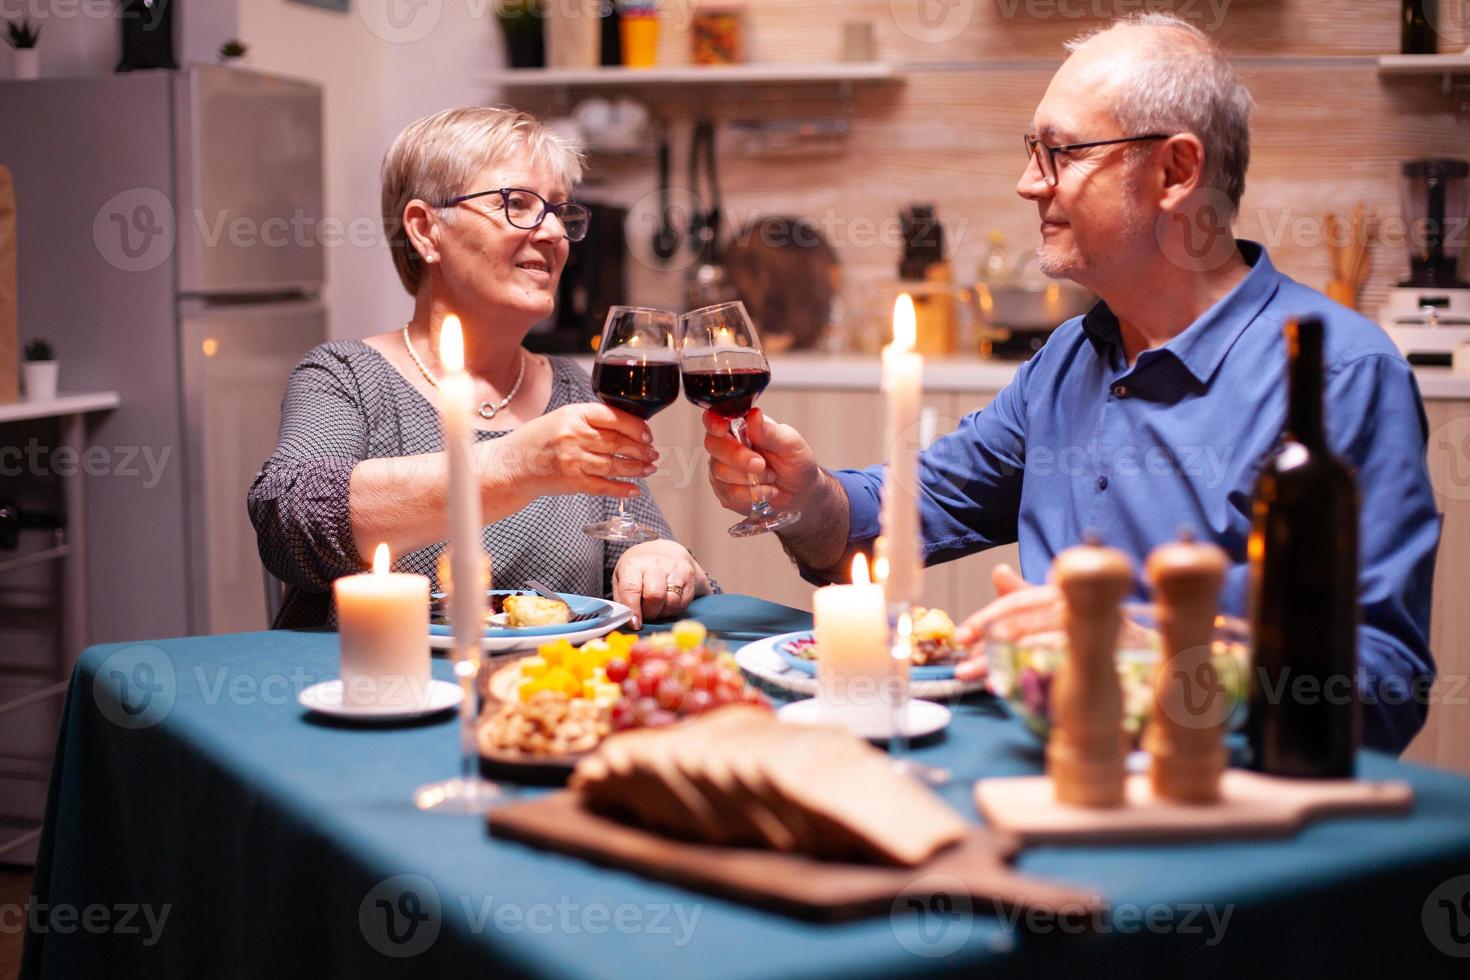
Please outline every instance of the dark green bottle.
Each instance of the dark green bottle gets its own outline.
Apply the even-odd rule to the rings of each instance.
[[[1278,447],[1264,462],[1253,494],[1253,523],[1249,544],[1253,658],[1248,728],[1254,770],[1277,775],[1310,778],[1351,777],[1360,736],[1361,708],[1356,685],[1358,620],[1358,499],[1353,473],[1327,447],[1323,417],[1323,322],[1316,318],[1303,318],[1286,324],[1288,401],[1286,423]]]

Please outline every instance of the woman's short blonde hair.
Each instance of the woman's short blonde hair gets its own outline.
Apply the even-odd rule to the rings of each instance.
[[[488,188],[467,188],[467,183],[485,167],[503,162],[528,150],[533,166],[546,166],[569,191],[582,179],[583,159],[579,149],[546,129],[534,116],[517,110],[495,107],[460,107],[441,111],[413,122],[398,135],[384,157],[381,170],[381,202],[383,222],[395,268],[407,292],[417,294],[425,266],[408,239],[403,224],[404,208],[415,198],[436,206],[458,195]],[[453,220],[451,212],[445,212],[446,220]]]

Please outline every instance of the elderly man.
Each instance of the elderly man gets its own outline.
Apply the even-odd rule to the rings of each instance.
[[[1220,545],[1233,560],[1222,600],[1227,611],[1244,611],[1251,495],[1259,462],[1272,449],[1285,417],[1283,322],[1307,313],[1324,318],[1326,416],[1330,445],[1357,470],[1361,502],[1359,687],[1364,697],[1364,743],[1400,752],[1422,726],[1433,665],[1427,643],[1433,566],[1440,524],[1425,466],[1426,422],[1412,370],[1377,326],[1275,270],[1261,245],[1234,239],[1229,229],[1244,189],[1252,99],[1225,56],[1202,31],[1166,15],[1146,13],[1074,43],[1037,109],[1018,192],[1040,211],[1040,268],[1094,290],[1102,299],[1087,315],[1064,323],[991,404],[921,454],[919,490],[924,558],[930,565],[1019,540],[1022,571],[996,570],[997,600],[961,625],[959,640],[973,645],[987,621],[1006,608],[1048,599],[1045,575],[1054,556],[1093,530],[1138,561],[1185,526]],[[815,580],[838,578],[851,551],[868,547],[878,533],[882,469],[824,471],[797,430],[754,412],[749,428],[754,453],[732,440],[722,419],[706,414],[711,483],[724,506],[743,513],[749,502],[746,473],[757,474],[776,504],[796,507],[806,516],[780,536],[805,575]],[[984,668],[973,658],[960,671],[974,677]]]

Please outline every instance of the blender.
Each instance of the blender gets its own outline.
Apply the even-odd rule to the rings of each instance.
[[[1458,266],[1470,233],[1470,162],[1453,159],[1422,159],[1403,163],[1400,190],[1401,203],[1407,229],[1411,276],[1390,291],[1380,313],[1380,322],[1410,363],[1420,365],[1451,365],[1454,349],[1470,339],[1470,283],[1459,277]]]

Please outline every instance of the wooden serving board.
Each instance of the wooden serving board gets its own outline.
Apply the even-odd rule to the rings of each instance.
[[[1094,809],[1056,802],[1053,781],[1046,776],[982,779],[975,787],[976,806],[992,827],[1016,836],[1025,843],[1083,843],[1290,836],[1311,820],[1345,814],[1403,814],[1413,809],[1412,787],[1400,782],[1289,779],[1240,770],[1228,770],[1222,779],[1222,802],[1212,805],[1179,804],[1154,798],[1147,775],[1127,776],[1126,805],[1111,809]]]
[[[490,834],[579,857],[601,865],[620,868],[720,897],[810,920],[840,921],[901,910],[907,894],[928,902],[938,887],[948,894],[964,889],[979,907],[1040,909],[1072,915],[1092,912],[1102,899],[1091,890],[1020,875],[1006,865],[1019,848],[1015,838],[977,827],[967,839],[918,868],[833,863],[788,853],[693,843],[677,840],[595,814],[583,808],[575,791],[562,791],[533,800],[494,808],[488,818]]]

